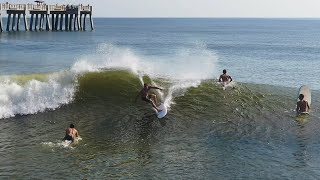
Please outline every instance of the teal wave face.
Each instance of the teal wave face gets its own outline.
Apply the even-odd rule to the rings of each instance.
[[[138,77],[130,72],[125,70],[121,71],[110,71],[106,70],[108,71],[86,73],[78,78],[78,90],[76,94],[76,99],[90,98],[95,97],[101,99],[105,99],[114,100],[117,102],[122,101],[131,97],[138,92],[141,86]]]
[[[184,89],[183,93],[176,91],[170,91],[175,88],[176,83],[166,79],[152,79],[146,76],[142,79],[148,83],[154,83],[164,88],[163,95],[164,99],[172,94],[172,101],[166,118],[170,121],[174,121],[175,129],[179,131],[186,130],[190,128],[195,130],[200,129],[201,131],[210,132],[210,136],[227,137],[233,139],[240,139],[248,137],[267,142],[269,137],[281,141],[294,133],[290,129],[296,122],[296,114],[294,110],[296,101],[296,89],[276,86],[238,83],[232,88],[224,90],[215,80],[206,80],[195,86],[190,86]],[[81,106],[82,110],[90,109],[90,113],[104,115],[105,123],[115,122],[120,126],[126,126],[127,121],[141,119],[147,121],[152,121],[154,113],[151,109],[151,105],[139,100],[135,104],[134,100],[138,92],[142,86],[139,78],[137,75],[125,70],[107,70],[100,72],[87,73],[78,78],[79,84],[75,104],[77,108]],[[314,114],[310,116],[309,121],[316,119],[318,112],[314,110]],[[315,96],[319,96],[319,92],[314,92]],[[155,91],[156,94],[160,96],[159,92]]]
[[[173,94],[172,104],[173,103],[172,109],[174,109],[182,116],[188,117],[199,116],[206,119],[219,119],[223,120],[232,119],[246,119],[254,120],[257,118],[270,119],[268,118],[280,116],[284,112],[289,112],[295,108],[295,100],[294,102],[295,89],[289,88],[285,88],[267,85],[261,85],[238,83],[232,88],[225,90],[213,80],[202,81],[199,85],[187,87],[182,93],[174,92],[170,92],[175,83],[165,79],[155,79],[145,76],[142,80],[147,83],[154,83],[164,88],[163,95],[163,99]],[[95,101],[103,101],[105,103],[123,106],[123,110],[130,109],[137,94],[142,87],[140,79],[137,75],[125,70],[108,70],[104,71],[87,73],[78,78],[78,90],[74,99],[88,102]],[[153,93],[160,95],[156,90]],[[93,103],[100,103],[98,102],[91,102]],[[279,112],[275,114],[272,112]]]
[[[3,102],[5,107],[8,107],[9,114],[30,114],[38,112],[42,112],[47,109],[60,107],[65,104],[84,104],[104,108],[105,105],[109,108],[104,111],[112,110],[113,105],[125,112],[129,113],[133,111],[139,112],[150,111],[150,105],[143,102],[138,98],[138,103],[133,102],[141,88],[143,83],[149,83],[164,88],[164,91],[151,91],[159,97],[158,101],[169,101],[169,114],[176,115],[181,118],[193,120],[200,119],[217,122],[223,122],[231,120],[234,122],[242,122],[269,123],[271,119],[278,119],[285,115],[292,117],[294,113],[296,98],[296,89],[276,86],[238,83],[232,88],[225,90],[214,80],[207,80],[200,82],[178,82],[173,80],[160,78],[156,79],[146,76],[141,76],[134,73],[129,70],[106,69],[96,72],[88,72],[72,78],[68,72],[60,73],[58,78],[53,78],[54,75],[43,74],[21,75],[15,76],[13,82],[21,82],[17,84],[10,84],[5,85],[5,96],[8,97],[8,102]],[[39,109],[35,108],[32,112],[22,111],[28,107],[28,104],[39,104]],[[318,97],[317,93],[316,91],[313,96]]]

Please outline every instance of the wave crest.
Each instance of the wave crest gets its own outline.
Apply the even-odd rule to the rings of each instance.
[[[96,81],[110,85],[104,89],[112,88],[119,90],[121,87],[116,87],[118,83],[122,84],[122,88],[131,85],[128,87],[135,87],[146,82],[160,86],[165,86],[168,90],[166,94],[162,94],[158,92],[162,97],[163,101],[168,105],[172,104],[175,97],[183,95],[186,89],[200,85],[201,80],[212,78],[216,72],[215,69],[217,58],[215,54],[202,45],[187,49],[181,49],[177,51],[175,55],[151,56],[146,56],[134,53],[131,49],[103,43],[98,46],[95,53],[80,57],[71,67],[69,70],[48,74],[25,75],[9,76],[0,78],[0,118],[5,118],[12,117],[18,114],[22,115],[31,114],[57,108],[64,104],[68,104],[74,100],[78,91],[91,92],[84,89],[94,87],[93,83],[89,87],[85,87],[85,79],[94,76]],[[117,77],[106,80],[99,76],[105,75],[112,72],[109,70],[115,70]],[[106,96],[114,96],[110,91],[104,91]],[[170,83],[157,81],[158,78]],[[128,72],[124,73],[118,70],[124,70]],[[127,91],[130,95],[134,91]],[[132,88],[136,91],[139,88]]]

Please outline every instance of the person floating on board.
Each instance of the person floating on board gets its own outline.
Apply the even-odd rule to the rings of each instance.
[[[78,132],[75,128],[74,124],[70,124],[69,128],[66,129],[66,133],[64,138],[62,139],[65,140],[66,140],[74,142],[75,137],[79,137],[79,133]]]
[[[300,94],[298,98],[299,98],[299,101],[297,102],[297,106],[296,110],[298,114],[304,113],[308,113],[310,108],[309,103],[306,101],[302,99],[304,99],[304,95],[302,94]]]
[[[227,72],[226,68],[225,70],[224,68],[223,72],[222,76],[221,74],[219,78],[219,82],[228,83],[230,83],[232,81],[232,77],[231,76],[226,74]]]
[[[146,102],[151,103],[152,107],[156,109],[159,113],[160,112],[162,111],[158,109],[156,105],[157,105],[157,99],[155,94],[150,94],[148,93],[150,89],[155,89],[164,90],[161,88],[153,86],[149,86],[148,84],[144,84],[144,86],[141,91],[140,91],[136,97],[135,102],[139,96],[140,96],[142,100]]]

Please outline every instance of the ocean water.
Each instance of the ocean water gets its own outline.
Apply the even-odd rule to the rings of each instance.
[[[0,34],[0,179],[320,179],[320,115],[319,111],[320,95],[320,21],[316,19],[207,19],[95,18],[95,31],[77,32],[5,32]],[[157,119],[148,103],[134,100],[143,83],[150,83],[164,88],[164,91],[154,91],[162,102],[168,106],[168,115],[163,119]],[[302,85],[308,85],[312,91],[311,113],[307,116],[296,116],[295,109],[298,89]],[[70,123],[74,123],[82,138],[76,145],[70,146],[61,140],[64,135],[64,131]],[[216,82],[223,69],[227,69],[235,82],[232,88],[224,90]]]

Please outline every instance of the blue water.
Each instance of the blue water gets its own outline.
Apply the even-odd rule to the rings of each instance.
[[[319,109],[320,99],[320,21],[315,19],[177,19],[95,18],[95,31],[75,32],[4,32],[0,34],[0,179],[298,179],[320,179],[320,113]],[[160,92],[156,91],[158,98],[168,106],[168,115],[162,120],[157,119],[148,103],[134,100],[144,81],[165,89]],[[312,90],[312,100],[310,116],[296,116],[295,108],[298,89],[303,84],[310,86]],[[74,123],[82,138],[77,145],[69,146],[61,141],[65,129],[70,123]],[[216,79],[222,72],[225,68],[235,81],[234,87],[223,91]]]
[[[320,89],[318,73],[319,73],[320,45],[320,21],[311,19],[183,19],[110,19],[96,18],[94,31],[73,33],[67,32],[20,32],[2,33],[0,40],[1,46],[0,50],[1,56],[0,62],[1,68],[0,75],[27,73],[49,72],[67,69],[82,56],[95,52],[99,45],[106,43],[119,47],[130,48],[134,53],[149,57],[159,57],[165,59],[176,55],[177,51],[188,48],[201,48],[214,53],[217,57],[218,61],[214,76],[218,76],[222,68],[226,68],[235,79],[240,82],[251,82],[261,84],[281,85],[287,87],[297,87],[303,84],[307,84],[313,89]]]

